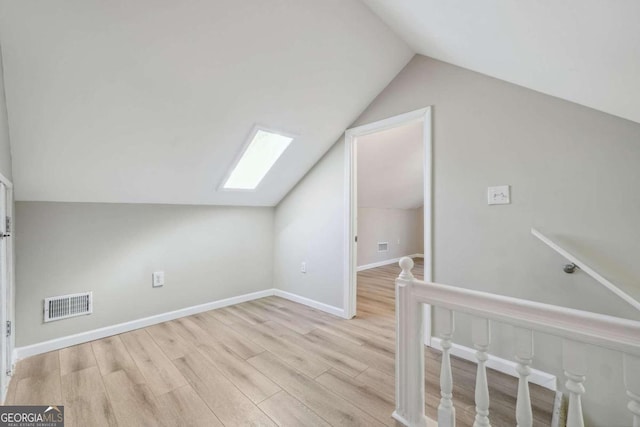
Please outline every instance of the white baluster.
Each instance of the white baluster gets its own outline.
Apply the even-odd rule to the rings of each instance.
[[[472,324],[472,337],[474,345],[477,351],[476,356],[478,361],[475,391],[476,415],[473,427],[490,427],[489,412],[490,401],[486,371],[486,362],[489,358],[487,353],[490,342],[490,327],[488,319],[480,319],[474,318]]]
[[[455,427],[455,411],[452,398],[453,384],[450,355],[451,342],[454,330],[454,315],[452,311],[444,308],[436,307],[435,312],[436,326],[438,334],[441,339],[442,353],[442,359],[440,376],[441,398],[438,410],[438,427]]]
[[[412,294],[413,278],[411,271],[414,265],[413,261],[407,256],[399,260],[402,271],[396,282],[396,318],[397,326],[396,349],[396,408],[392,416],[404,425],[413,427],[426,426],[424,382],[424,345],[423,322],[423,304],[418,302]]]
[[[516,370],[519,376],[516,412],[517,427],[531,427],[533,423],[533,416],[529,388],[528,377],[531,373],[530,367],[533,357],[533,335],[530,329],[514,327],[515,341],[515,357],[517,364]]]
[[[583,384],[586,378],[587,368],[587,349],[585,344],[565,339],[563,342],[563,368],[567,381],[565,385],[569,393],[569,404],[567,414],[567,427],[584,427],[584,422],[581,401],[581,397],[585,392],[585,388]]]
[[[640,427],[640,358],[635,356],[624,354],[623,359],[623,373],[627,394],[630,399],[630,401],[627,406],[633,417],[633,427]]]

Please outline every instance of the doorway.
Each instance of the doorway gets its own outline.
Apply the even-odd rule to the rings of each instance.
[[[14,343],[13,338],[13,269],[11,217],[12,201],[12,184],[0,174],[0,326],[2,333],[0,340],[0,400],[4,401],[12,369],[13,360],[12,355]]]
[[[424,280],[432,281],[432,134],[431,107],[421,109],[350,129],[345,133],[345,165],[346,187],[345,238],[345,260],[344,297],[345,317],[351,318],[357,315],[357,293],[358,251],[358,237],[358,209],[359,205],[358,174],[358,144],[365,144],[376,139],[376,134],[402,134],[402,129],[409,130],[418,127],[422,141],[422,177],[421,200],[424,205],[421,228],[424,259]],[[402,252],[404,242],[399,238],[395,237],[390,241],[373,242],[375,246],[361,251],[370,254],[378,250],[391,254],[383,261],[411,254]],[[389,176],[390,170],[379,170],[380,176],[385,178],[379,181],[380,185],[387,187],[385,199],[394,198],[393,185],[385,186],[384,181],[394,184],[396,189],[407,176]],[[425,323],[426,343],[430,344],[430,307],[425,307]],[[401,161],[403,153],[398,153],[389,160]],[[403,171],[403,165],[395,164],[393,170]],[[375,254],[368,259],[384,258],[384,255]],[[415,168],[415,161],[406,164],[407,168]],[[396,150],[402,150],[401,145],[395,144]],[[415,191],[411,191],[412,197],[416,198]],[[372,242],[366,242],[370,247]],[[370,199],[371,194],[365,196]],[[361,262],[365,262],[362,255]],[[398,175],[397,171],[391,174]],[[397,249],[394,253],[391,249]]]

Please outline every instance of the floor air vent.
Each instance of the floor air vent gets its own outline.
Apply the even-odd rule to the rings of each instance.
[[[91,291],[86,293],[79,293],[60,296],[55,297],[45,298],[44,305],[44,322],[48,322],[92,313],[92,295]]]

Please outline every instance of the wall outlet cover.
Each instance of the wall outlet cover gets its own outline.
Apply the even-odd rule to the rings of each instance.
[[[165,284],[165,279],[164,272],[154,272],[152,276],[152,286],[155,287],[161,287]]]
[[[488,204],[491,205],[510,204],[510,185],[504,185],[502,186],[494,186],[488,188]]]

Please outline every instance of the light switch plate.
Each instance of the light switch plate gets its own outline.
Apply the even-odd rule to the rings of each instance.
[[[152,276],[152,286],[155,287],[161,287],[165,284],[165,279],[164,272],[154,272]]]
[[[503,186],[494,186],[488,188],[488,204],[491,205],[510,204],[510,185],[505,185]]]

